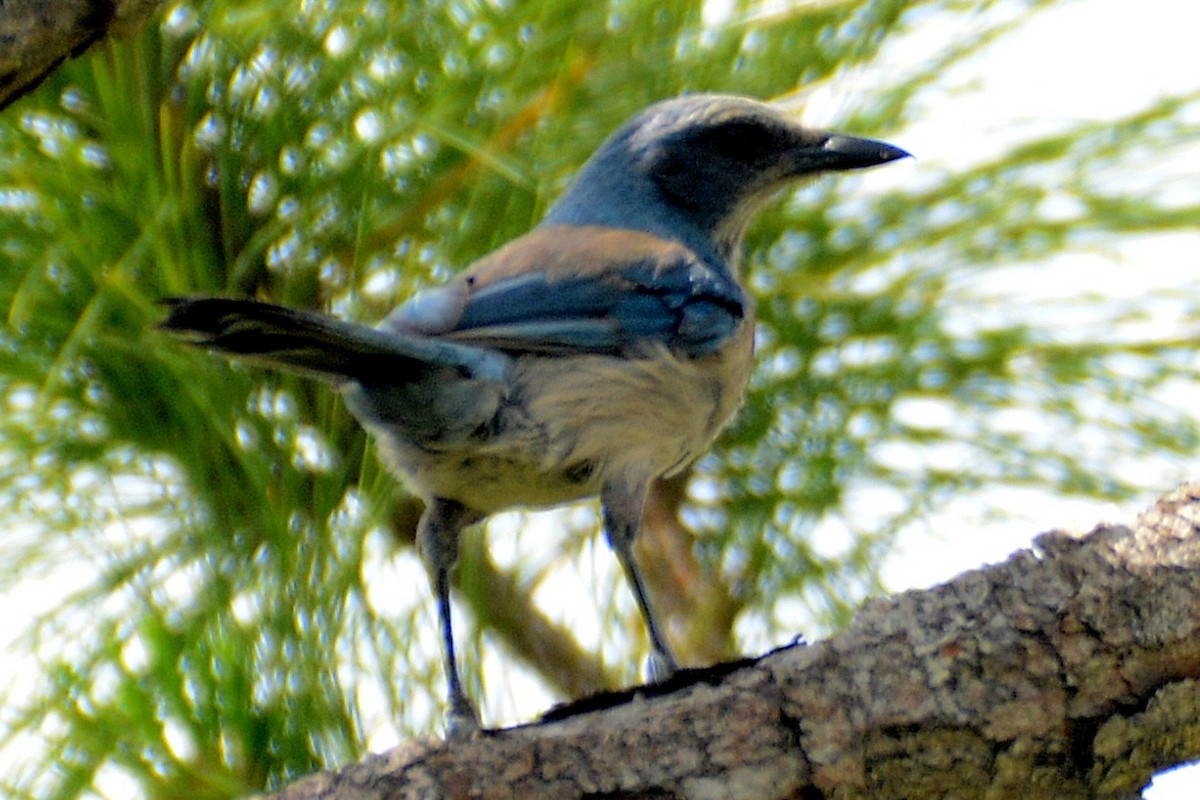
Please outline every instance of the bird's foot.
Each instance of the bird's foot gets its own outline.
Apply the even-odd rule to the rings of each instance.
[[[450,698],[449,707],[446,715],[447,737],[448,741],[460,741],[468,739],[481,730],[481,719],[477,707],[464,695],[460,695]]]
[[[666,653],[656,651],[652,651],[647,659],[646,668],[646,674],[648,682],[658,684],[665,682],[678,672],[679,668],[673,657]]]

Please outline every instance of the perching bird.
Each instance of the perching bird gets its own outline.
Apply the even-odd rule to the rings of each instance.
[[[198,345],[251,361],[320,377],[339,387],[352,413],[375,438],[390,468],[427,502],[416,537],[436,595],[447,676],[450,732],[460,736],[479,728],[479,715],[459,679],[451,625],[449,579],[463,529],[495,512],[516,507],[545,507],[599,495],[607,539],[624,569],[649,631],[653,675],[661,678],[677,668],[636,566],[632,548],[651,481],[681,472],[707,449],[741,404],[753,363],[754,304],[736,275],[740,239],[755,213],[780,187],[821,173],[871,167],[909,155],[886,143],[802,127],[776,108],[744,97],[694,94],[656,104],[636,115],[602,144],[535,229],[478,261],[454,280],[414,296],[373,328],[251,300],[212,298],[172,299],[163,328],[187,335]]]

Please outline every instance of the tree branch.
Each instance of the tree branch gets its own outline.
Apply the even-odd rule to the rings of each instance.
[[[848,629],[813,645],[787,647],[758,659],[683,673],[665,685],[599,696],[557,709],[537,724],[484,733],[463,743],[415,741],[342,770],[308,777],[276,795],[279,800],[366,798],[640,798],[931,797],[1120,798],[1136,796],[1154,772],[1200,755],[1200,483],[1165,496],[1132,527],[1103,524],[1084,536],[1052,531],[999,565],[966,573],[947,584],[869,603]]]
[[[37,87],[45,77],[67,58],[78,56],[93,44],[111,33],[123,34],[137,28],[159,6],[160,0],[0,0],[0,109]]]

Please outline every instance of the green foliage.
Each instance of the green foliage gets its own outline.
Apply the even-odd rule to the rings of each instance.
[[[661,97],[705,89],[775,97],[870,66],[883,45],[932,16],[964,13],[954,1],[831,0],[764,16],[740,2],[728,20],[706,24],[697,5],[615,1],[367,3],[178,2],[136,40],[106,46],[65,67],[0,122],[0,399],[1,589],[43,581],[56,600],[36,613],[23,640],[41,675],[6,698],[7,749],[40,741],[48,765],[8,779],[11,796],[74,797],[104,781],[126,781],[149,797],[232,797],[359,756],[382,718],[400,735],[429,728],[439,706],[438,670],[419,570],[396,549],[402,490],[392,484],[336,398],[322,386],[239,368],[184,349],[154,331],[160,297],[188,293],[255,295],[371,321],[418,287],[439,280],[529,227],[599,140],[635,110]],[[1200,208],[1106,188],[1096,175],[1196,136],[1195,98],[1168,98],[1115,125],[1077,124],[911,188],[864,198],[852,177],[803,188],[753,228],[745,266],[759,299],[761,364],[746,409],[714,454],[702,459],[685,513],[702,559],[768,641],[786,641],[796,623],[779,621],[779,607],[800,599],[821,624],[837,624],[878,584],[877,565],[899,529],[967,488],[1025,484],[1063,493],[1122,498],[1142,487],[1134,476],[1108,466],[1148,452],[1185,454],[1197,448],[1196,419],[1153,398],[1158,389],[1197,375],[1189,344],[1123,334],[1140,309],[1108,305],[1092,336],[1071,336],[1036,314],[998,314],[965,326],[958,304],[979,302],[964,289],[992,266],[1034,262],[1137,235],[1194,230]],[[913,98],[1009,27],[983,17],[956,46],[857,102],[843,129],[883,136],[910,117]],[[583,539],[570,529],[511,572],[531,588],[582,555]],[[632,681],[640,642],[620,640],[617,653],[591,654],[607,682]],[[830,523],[854,534],[846,551],[832,556],[814,547],[811,532]],[[514,616],[488,613],[476,570],[464,570],[464,597],[486,622]],[[890,498],[876,514],[855,509],[851,491],[868,488]],[[1039,426],[1008,425],[1014,411],[1037,418]],[[1047,201],[1066,196],[1070,211],[1047,212]]]

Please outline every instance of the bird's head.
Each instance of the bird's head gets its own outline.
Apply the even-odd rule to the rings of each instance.
[[[700,94],[660,102],[640,112],[603,143],[547,217],[548,224],[602,224],[647,230],[695,245],[696,237],[704,237],[724,259],[732,261],[744,229],[760,206],[782,186],[827,172],[857,169],[883,164],[909,155],[903,150],[882,142],[804,127],[771,105],[739,96]]]

